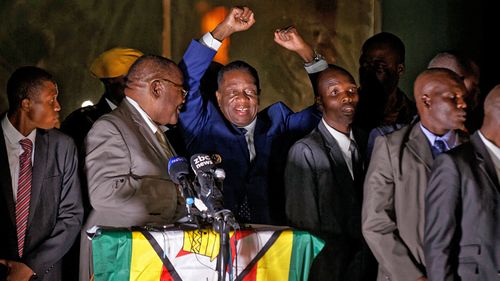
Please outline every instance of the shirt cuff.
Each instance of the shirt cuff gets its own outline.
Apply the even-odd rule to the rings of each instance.
[[[314,62],[310,64],[306,64],[305,67],[305,69],[309,75],[315,73],[320,72],[328,68],[328,64],[327,64],[326,60],[322,59],[319,60]]]
[[[222,43],[223,42],[221,42],[214,38],[210,32],[208,32],[199,40],[201,44],[202,44],[216,51],[219,49]]]

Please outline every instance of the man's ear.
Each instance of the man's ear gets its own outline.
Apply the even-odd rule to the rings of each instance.
[[[29,98],[24,98],[21,102],[20,108],[22,109],[20,110],[23,110],[27,112],[29,111],[31,106],[31,102]]]
[[[159,98],[159,95],[160,97],[162,91],[165,90],[163,85],[164,84],[159,81],[160,80],[156,80],[151,83],[151,91],[153,95],[155,98]]]
[[[431,99],[429,95],[427,94],[423,94],[421,98],[422,101],[425,107],[425,108],[429,109],[431,105]]]
[[[319,106],[323,106],[323,103],[321,98],[318,94],[314,99],[316,104]]]
[[[397,72],[399,76],[400,75],[404,73],[405,69],[405,65],[403,64],[398,64],[397,68]]]
[[[220,108],[221,104],[222,95],[218,90],[215,92],[217,100],[219,106]]]

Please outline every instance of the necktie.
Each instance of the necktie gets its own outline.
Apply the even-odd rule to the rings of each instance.
[[[441,139],[437,139],[434,142],[433,146],[432,144],[432,153],[434,158],[438,156],[440,154],[446,151],[447,150],[445,141]]]
[[[16,207],[16,221],[18,244],[18,249],[19,257],[23,257],[24,244],[28,218],[31,192],[32,174],[32,169],[31,156],[33,143],[28,139],[26,138],[19,141],[24,151],[19,158],[20,165],[17,196]]]
[[[165,152],[167,159],[169,159],[174,156],[173,149],[167,141],[165,136],[162,131],[158,128],[155,134],[158,140],[163,151]]]
[[[351,139],[349,150],[351,152],[352,170],[353,174],[353,178],[356,179],[360,174],[362,170],[362,162],[361,162],[359,153],[357,145],[355,141]]]
[[[238,210],[238,214],[240,218],[241,222],[250,222],[251,220],[251,215],[250,208],[249,208],[247,196],[245,195],[240,205]]]
[[[247,144],[248,153],[250,161],[251,162],[253,161],[256,155],[255,149],[253,141],[253,137],[252,139],[248,134],[248,130],[244,128],[238,128],[243,135],[245,135],[245,139]]]

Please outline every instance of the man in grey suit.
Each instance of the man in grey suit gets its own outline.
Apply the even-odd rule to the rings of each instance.
[[[471,138],[471,142],[462,145],[438,157],[434,163],[425,199],[426,209],[424,248],[428,275],[430,280],[477,280],[488,281],[499,280],[500,276],[500,129],[500,85],[497,85],[488,95],[485,100],[484,109],[485,114],[482,127]]]
[[[57,100],[58,92],[56,83],[52,76],[44,70],[36,67],[29,66],[17,69],[8,80],[7,87],[9,111],[1,117],[0,144],[0,267],[3,266],[4,273],[0,273],[0,280],[13,280],[20,281],[33,279],[51,281],[62,281],[62,267],[61,260],[73,243],[81,227],[83,215],[83,210],[77,168],[77,150],[71,138],[53,129],[58,121],[58,113],[61,108]]]
[[[183,214],[184,206],[176,186],[169,178],[167,168],[169,158],[176,154],[160,128],[160,125],[176,124],[180,108],[184,103],[184,98],[187,92],[182,88],[183,76],[179,68],[170,60],[157,56],[141,56],[131,67],[128,74],[124,100],[115,110],[97,120],[86,137],[86,161],[85,165],[88,182],[90,202],[93,208],[82,231],[80,269],[81,280],[89,280],[91,274],[90,251],[90,242],[84,232],[93,225],[120,227],[141,226],[149,223],[166,224],[174,222]]]
[[[434,68],[426,70],[419,75],[414,84],[414,94],[420,121],[416,120],[409,125],[389,135],[381,136],[376,139],[371,161],[365,178],[362,217],[363,235],[379,263],[378,279],[404,281],[426,280],[426,275],[423,248],[424,214],[424,195],[434,156],[461,143],[465,139],[458,130],[464,127],[466,105],[463,99],[466,89],[461,79],[453,72],[447,69]]]
[[[326,241],[326,246],[313,263],[309,280],[375,280],[376,270],[370,271],[370,265],[375,269],[375,262],[361,234],[361,214],[362,186],[364,174],[362,161],[366,144],[366,135],[351,126],[358,100],[357,87],[352,76],[345,70],[337,66],[331,65],[320,73],[317,80],[318,102],[323,110],[323,117],[316,129],[293,145],[289,152],[285,173],[285,189],[286,215],[289,225],[309,231]]]

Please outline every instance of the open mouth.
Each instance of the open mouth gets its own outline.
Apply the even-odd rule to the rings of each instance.
[[[350,114],[354,114],[355,111],[355,107],[351,105],[346,105],[342,107],[342,112]]]
[[[242,115],[247,113],[249,109],[246,107],[237,107],[239,108],[235,108],[234,111],[238,114]]]

